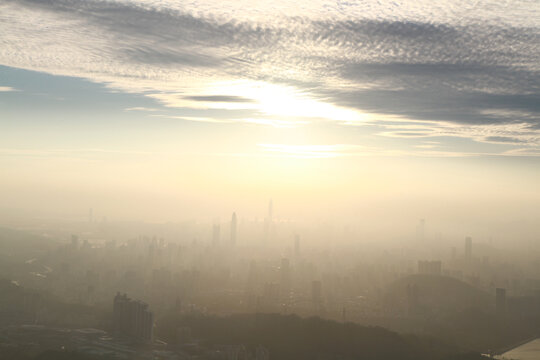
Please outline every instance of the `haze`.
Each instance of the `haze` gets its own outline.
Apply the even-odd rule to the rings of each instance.
[[[23,348],[9,326],[43,325],[47,335],[53,327],[69,329],[96,328],[107,347],[128,346],[111,356],[218,358],[223,345],[235,347],[228,359],[242,359],[239,345],[247,358],[359,357],[356,346],[284,350],[278,335],[252,339],[244,331],[253,314],[269,314],[268,324],[306,326],[305,317],[318,316],[324,330],[337,335],[350,320],[360,335],[367,324],[387,328],[406,338],[409,333],[437,338],[441,352],[431,353],[419,344],[410,359],[465,359],[507,353],[524,360],[518,346],[539,336],[533,319],[540,315],[540,239],[540,8],[537,1],[275,1],[271,2],[193,0],[188,2],[144,0],[0,0],[0,241],[0,275],[16,314],[0,320],[8,348]],[[148,303],[136,317],[148,322],[134,335],[118,314],[134,304],[130,299]],[[441,291],[449,297],[456,296],[455,304],[442,310],[444,300],[422,298]],[[234,323],[240,336],[233,339],[204,327],[227,328]],[[14,358],[34,359],[50,347],[41,342],[38,352],[17,352]],[[85,341],[67,347],[82,356],[93,356]],[[473,309],[476,323],[492,330],[467,327],[465,314]],[[345,309],[362,297],[362,310],[347,318]],[[56,300],[27,300],[29,291]],[[36,308],[56,315],[38,317]],[[88,307],[70,314],[71,305]],[[296,313],[298,319],[273,317]],[[203,351],[185,347],[195,342]],[[17,295],[26,306],[17,309]],[[369,355],[379,360],[380,348]],[[196,313],[205,319],[185,319]]]

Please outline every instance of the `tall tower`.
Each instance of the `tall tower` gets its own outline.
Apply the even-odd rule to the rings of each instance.
[[[235,212],[233,212],[231,221],[230,232],[230,237],[231,245],[235,246],[237,239],[237,217]]]
[[[272,198],[269,202],[268,211],[268,217],[270,222],[272,221],[273,215],[273,203]]]

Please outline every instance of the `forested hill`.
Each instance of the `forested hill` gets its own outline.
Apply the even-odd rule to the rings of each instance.
[[[436,339],[395,333],[379,327],[367,327],[349,323],[344,324],[318,318],[303,319],[293,315],[261,314],[249,314],[225,317],[197,316],[177,317],[168,317],[160,320],[157,329],[157,335],[170,343],[175,343],[177,327],[190,327],[193,336],[202,340],[209,346],[221,346],[229,344],[241,344],[250,349],[260,346],[267,347],[271,359],[290,360],[317,359],[324,360],[355,359],[378,360],[470,360],[483,359],[480,355],[463,351]]]

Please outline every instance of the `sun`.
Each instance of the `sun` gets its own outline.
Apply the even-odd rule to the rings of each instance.
[[[334,105],[305,91],[298,90],[296,87],[259,81],[240,80],[215,83],[206,90],[210,92],[248,100],[246,102],[224,103],[207,103],[206,106],[233,109],[246,108],[258,111],[262,119],[249,119],[253,122],[264,124],[281,124],[285,122],[292,122],[296,124],[300,124],[313,119],[321,119],[346,122],[358,122],[366,120],[367,115],[359,111]]]

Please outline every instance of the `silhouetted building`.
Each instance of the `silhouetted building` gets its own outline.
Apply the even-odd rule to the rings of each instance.
[[[178,344],[183,344],[190,343],[192,340],[191,328],[183,326],[184,327],[178,327],[176,333],[176,340]]]
[[[220,234],[220,225],[218,224],[214,224],[213,226],[212,241],[213,245],[217,245],[219,244]]]
[[[264,288],[264,298],[269,301],[269,302],[274,304],[278,302],[279,300],[279,285],[275,283],[265,283]]]
[[[295,256],[300,256],[300,237],[299,235],[295,235],[295,239],[294,248]]]
[[[230,237],[231,245],[235,245],[237,240],[237,217],[235,212],[233,212],[231,222],[230,233]]]
[[[420,310],[419,301],[419,295],[418,286],[415,284],[410,284],[408,285],[407,286],[407,297],[408,315],[411,316],[418,315]]]
[[[506,312],[506,289],[502,288],[497,288],[496,291],[496,313],[499,315],[504,315]]]
[[[472,255],[472,238],[468,236],[465,240],[465,258],[467,259],[471,259]]]
[[[280,293],[282,298],[284,299],[288,298],[289,294],[290,294],[291,282],[291,276],[290,263],[288,259],[284,258],[282,260],[281,258],[280,275]]]
[[[317,280],[312,282],[312,301],[315,303],[320,304],[322,301],[322,282]]]
[[[38,316],[39,310],[41,306],[41,296],[36,293],[25,293],[23,297],[23,307],[25,314],[30,322],[34,324],[38,322]]]
[[[72,233],[71,238],[71,244],[73,249],[78,249],[79,247],[79,239],[77,235],[73,235]]]
[[[418,261],[418,271],[420,274],[437,275],[441,275],[442,265],[441,261]]]
[[[417,232],[417,239],[420,240],[424,240],[425,236],[425,219],[421,219],[418,225],[416,230]]]
[[[268,213],[267,217],[264,218],[263,231],[263,245],[265,245],[270,241],[272,240],[273,236],[273,203],[271,199],[269,202],[268,209]]]
[[[115,334],[127,336],[137,342],[148,343],[153,341],[153,333],[154,319],[153,314],[149,309],[147,304],[140,301],[130,299],[126,294],[117,293],[114,299],[113,308],[113,327]]]

